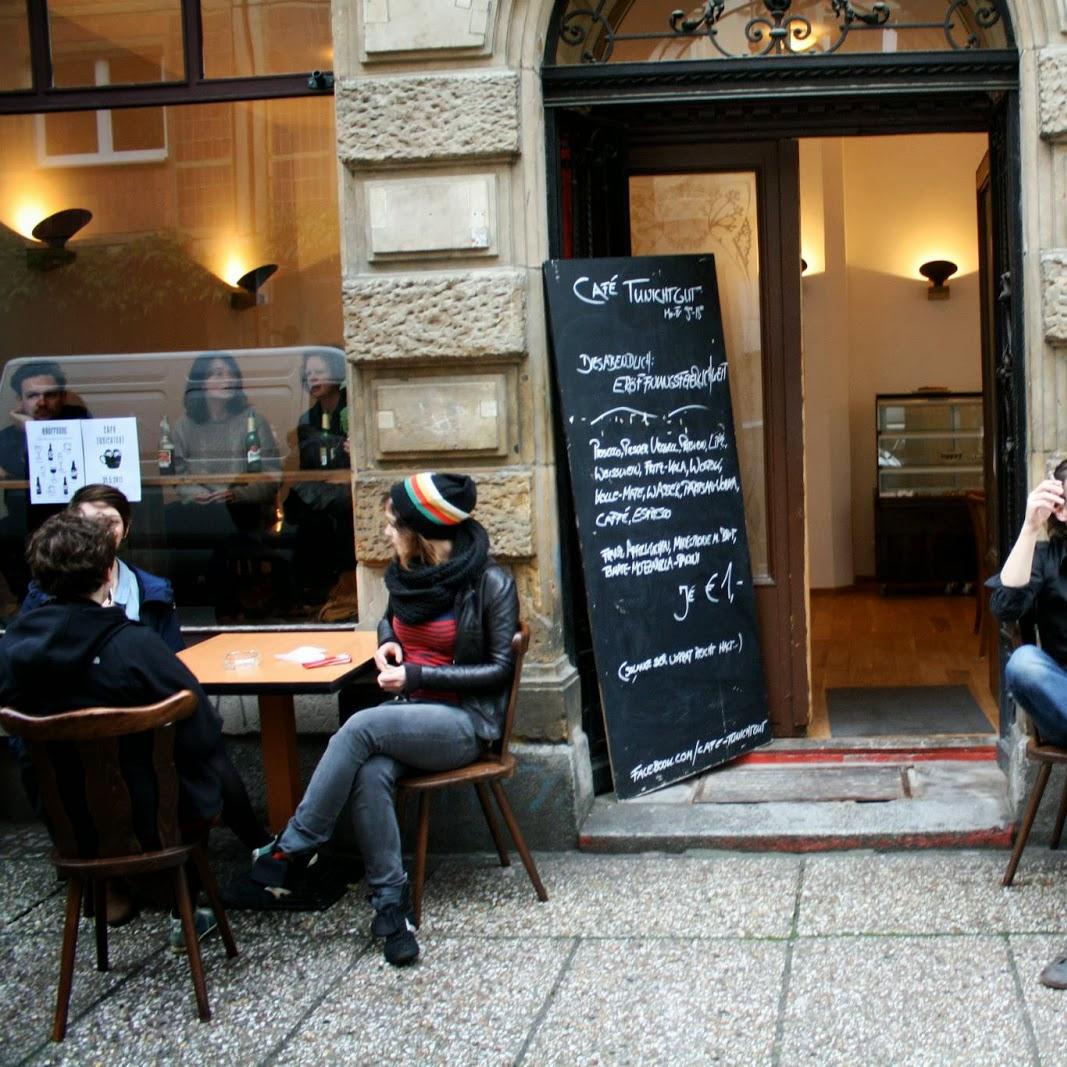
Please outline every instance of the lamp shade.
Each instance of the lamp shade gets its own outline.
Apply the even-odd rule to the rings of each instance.
[[[71,237],[91,221],[93,215],[88,209],[70,208],[53,214],[40,221],[32,230],[32,236],[54,249],[62,249]]]

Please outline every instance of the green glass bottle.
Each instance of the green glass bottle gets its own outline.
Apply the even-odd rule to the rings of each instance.
[[[249,412],[247,420],[247,427],[245,436],[246,470],[250,473],[259,473],[262,469],[262,458],[260,437],[256,425],[254,413]]]

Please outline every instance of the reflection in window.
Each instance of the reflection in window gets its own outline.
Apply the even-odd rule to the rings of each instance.
[[[183,625],[341,621],[355,618],[354,559],[345,362],[340,350],[326,347],[71,356],[60,359],[19,359],[8,362],[0,384],[9,413],[0,418],[0,469],[4,478],[0,522],[0,594],[5,618],[13,613],[30,580],[23,558],[26,537],[64,503],[30,503],[30,487],[48,479],[48,460],[28,454],[26,423],[72,418],[89,432],[109,418],[134,417],[143,498],[133,504],[133,526],[122,556],[129,562],[172,582]],[[88,451],[64,484],[71,494],[87,480],[110,481],[111,458]]]
[[[101,5],[91,0],[49,0],[48,11],[54,88],[88,87],[99,84],[128,85],[179,81],[184,78],[180,0],[149,0],[132,5]],[[95,64],[99,58],[109,59],[110,73],[106,83],[98,82]]]
[[[42,164],[50,166],[75,166],[124,164],[161,161],[167,157],[165,112],[161,107],[124,110],[100,110],[92,112],[62,112],[36,116],[38,158]],[[135,77],[135,81],[148,81],[152,71],[158,78],[159,64],[125,56],[119,57],[65,61],[62,66],[65,72],[92,68],[92,85],[112,85],[114,72],[139,72],[145,76]]]
[[[355,604],[343,357],[335,347],[342,334],[336,154],[332,97],[107,111],[114,154],[144,142],[149,114],[162,125],[167,155],[155,161],[117,167],[100,160],[74,168],[39,161],[39,116],[0,117],[0,355],[0,434],[23,399],[10,387],[20,360],[55,359],[69,380],[69,398],[97,417],[133,415],[138,421],[145,499],[134,507],[133,561],[174,581],[183,623],[335,621],[353,617]],[[77,259],[57,271],[27,270],[26,240],[37,221],[65,207],[87,208],[93,219],[69,244]],[[221,418],[216,408],[186,410],[195,355],[228,352],[235,360],[245,405]],[[25,478],[0,461],[7,475],[0,489],[0,513],[10,549],[25,539]],[[49,151],[74,153],[99,149],[98,113],[85,112],[86,128],[44,126]],[[232,284],[246,271],[269,261],[279,268],[260,293],[265,302],[243,311],[231,307]],[[175,471],[162,486],[157,461],[165,415]],[[246,470],[249,408],[260,449],[259,470]],[[19,579],[0,581],[0,616],[14,607]],[[303,356],[312,349],[330,354],[325,367]],[[327,464],[321,466],[318,440],[325,432]]]
[[[332,60],[330,0],[202,0],[201,7],[204,42],[204,73],[207,78],[247,77],[332,69]]]
[[[0,92],[29,89],[32,85],[27,7],[25,0],[0,0]]]
[[[1000,15],[997,0],[895,0],[891,3],[830,0],[712,0],[680,9],[674,0],[571,0],[560,20],[554,55],[547,61],[558,64],[747,58],[765,56],[965,50],[1008,47],[1007,23]]]

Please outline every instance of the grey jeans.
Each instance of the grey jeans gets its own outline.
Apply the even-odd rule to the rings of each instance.
[[[365,875],[375,909],[399,901],[406,878],[402,865],[400,836],[394,804],[395,783],[407,768],[428,771],[450,770],[473,761],[483,750],[470,715],[459,706],[433,702],[393,701],[353,714],[332,737],[310,781],[305,795],[279,840],[281,850],[292,853],[313,849],[329,840],[342,811],[349,800],[355,835],[364,860]]]

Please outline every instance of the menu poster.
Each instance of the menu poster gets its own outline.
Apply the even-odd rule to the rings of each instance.
[[[25,423],[27,439],[28,471],[30,502],[34,504],[67,504],[75,491],[86,483],[81,420],[32,420]]]
[[[118,489],[132,502],[141,501],[141,472],[136,417],[122,417],[106,419],[89,419],[81,421],[87,484],[102,483]]]
[[[79,488],[87,484],[104,483],[119,489],[132,502],[141,501],[141,481],[136,417],[105,419],[59,420],[34,420],[26,423],[30,501],[34,504],[66,504]]]
[[[557,379],[599,681],[616,792],[621,799],[638,796],[720,764],[771,740],[714,262],[712,255],[548,261],[544,272]]]

